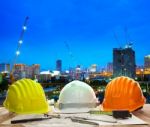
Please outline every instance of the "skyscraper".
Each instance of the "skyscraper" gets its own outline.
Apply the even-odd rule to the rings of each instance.
[[[111,72],[112,74],[113,70],[113,63],[109,62],[107,65],[107,72]]]
[[[57,60],[56,63],[56,70],[61,72],[62,70],[62,61],[61,60]]]
[[[20,72],[25,71],[25,64],[15,64],[14,67],[14,72]]]
[[[38,64],[33,64],[32,66],[28,66],[24,64],[15,64],[14,67],[14,74],[16,79],[27,78],[33,78],[38,75],[40,74],[40,65]]]
[[[38,64],[34,64],[32,65],[33,71],[34,76],[35,75],[39,75],[40,73],[40,65]]]
[[[150,55],[148,55],[144,57],[144,68],[146,69],[150,69]]]
[[[97,70],[97,65],[96,64],[92,64],[89,70],[91,73],[95,73]]]
[[[2,63],[0,65],[0,72],[10,72],[10,64]]]
[[[127,76],[133,78],[135,78],[136,65],[135,62],[135,54],[134,50],[130,47],[126,47],[128,48],[114,48],[113,51],[113,75],[114,77],[121,76]]]
[[[13,72],[15,79],[18,79],[25,78],[25,73],[26,65],[24,64],[14,64],[14,69],[13,67],[14,71]]]

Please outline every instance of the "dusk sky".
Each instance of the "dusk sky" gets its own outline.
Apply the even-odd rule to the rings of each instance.
[[[41,69],[55,69],[55,62],[57,59],[61,59],[63,64],[63,68],[65,69],[72,66],[78,65],[82,65],[82,67],[87,67],[92,64],[96,64],[101,67],[105,67],[108,62],[112,62],[112,48],[124,47],[126,43],[126,40],[133,42],[133,48],[136,53],[136,65],[143,65],[144,61],[144,56],[150,54],[150,0],[3,0],[0,4],[0,49],[1,47],[0,63],[12,63],[17,47],[20,34],[25,17],[29,15],[29,20],[27,26],[27,30],[24,35],[23,43],[20,51],[21,53],[17,60],[17,63],[24,63],[28,65],[37,64],[41,64]],[[70,49],[67,48],[64,42],[66,41],[68,44]]]

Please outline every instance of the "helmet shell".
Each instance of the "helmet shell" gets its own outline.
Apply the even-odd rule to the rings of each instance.
[[[92,88],[87,84],[83,82],[76,80],[74,81],[73,81],[69,83],[61,90],[58,102],[59,103],[59,107],[60,109],[69,108],[91,108],[96,106],[97,100],[94,92]]]
[[[104,100],[102,104],[103,108],[105,111],[120,110],[129,110],[130,112],[135,110],[141,107],[145,104],[145,99],[144,97],[141,89],[139,83],[130,78],[122,76],[114,79],[107,85],[105,92]]]
[[[49,107],[47,102],[46,99],[45,94],[41,85],[38,83],[30,79],[22,79],[20,80],[19,80],[10,86],[7,92],[7,96],[4,102],[4,107],[8,109],[10,112],[14,112],[18,114],[36,114],[47,113],[49,111]]]

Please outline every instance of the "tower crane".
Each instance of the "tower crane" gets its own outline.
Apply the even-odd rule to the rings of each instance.
[[[13,76],[14,70],[14,66],[16,62],[18,57],[20,54],[20,49],[23,42],[23,40],[24,34],[27,29],[27,23],[29,19],[29,17],[27,16],[24,21],[21,32],[19,38],[17,47],[16,51],[15,56],[12,63],[12,68],[10,74],[10,78],[11,82],[14,82],[14,77]]]
[[[131,40],[127,39],[129,38],[128,29],[127,27],[124,28],[125,36],[126,44],[125,48],[132,48],[133,43],[129,41]]]
[[[122,46],[120,42],[116,33],[114,31],[114,37],[116,41],[120,48],[122,48]]]
[[[65,40],[64,43],[68,51],[71,59],[73,63],[72,63],[73,65],[72,66],[75,65],[76,66],[76,70],[75,70],[72,72],[72,75],[74,77],[73,80],[75,78],[75,79],[78,79],[79,77],[80,70],[81,68],[80,65],[78,65],[76,66],[76,63],[78,63],[74,56],[72,53],[68,44]],[[74,63],[74,64],[73,64]]]
[[[68,51],[71,58],[72,59],[73,59],[73,55],[67,42],[68,41],[64,41],[64,43]]]
[[[68,45],[67,41],[64,41],[65,46],[67,49],[72,62],[76,62],[75,61],[75,58],[72,52],[71,51],[69,44]],[[72,63],[72,64],[73,64],[74,63]]]

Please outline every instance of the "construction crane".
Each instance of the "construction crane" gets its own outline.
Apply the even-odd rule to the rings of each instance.
[[[25,19],[24,23],[23,24],[22,28],[18,42],[18,43],[16,51],[15,56],[12,63],[12,68],[10,74],[10,79],[12,83],[14,80],[14,75],[13,77],[14,70],[14,66],[16,62],[18,57],[20,54],[20,49],[23,42],[23,40],[24,34],[27,29],[27,23],[29,19],[28,15]]]
[[[126,26],[124,29],[125,35],[125,39],[126,43],[125,48],[132,48],[133,43],[129,41],[129,39],[128,28]]]
[[[65,46],[68,51],[70,57],[72,62],[76,62],[75,61],[75,58],[72,52],[71,51],[69,44],[68,45],[67,41],[64,41]],[[72,63],[72,64],[73,64],[74,63]]]
[[[73,54],[70,49],[69,45],[66,40],[65,42],[64,40],[64,43],[67,49],[71,59],[72,63],[72,66],[73,68],[73,64],[74,66],[75,64],[76,68],[72,73],[73,78],[74,76],[73,80],[74,78],[77,79],[79,78],[79,74],[81,70],[81,65],[77,65],[77,67],[76,65],[76,63],[80,63],[77,61],[77,58],[76,60]]]
[[[74,58],[69,46],[67,42],[68,41],[64,41],[64,43],[68,51],[71,58],[72,60]]]
[[[125,43],[126,44],[121,43],[118,38],[117,34],[114,32],[114,37],[116,41],[120,48],[124,47],[125,44],[125,48],[132,48],[133,43],[129,40],[128,28],[126,26],[124,29]]]
[[[67,43],[67,41],[64,41],[65,46],[69,54],[70,58],[71,58],[71,64],[74,64],[72,62],[74,62],[74,57],[72,53],[69,44]],[[69,72],[71,76],[73,77],[74,80],[75,72],[72,69],[71,72]],[[69,65],[69,68],[70,68],[70,65]],[[73,66],[73,65],[72,65]]]
[[[120,48],[122,48],[122,46],[120,42],[116,33],[114,31],[114,37],[116,41]]]

